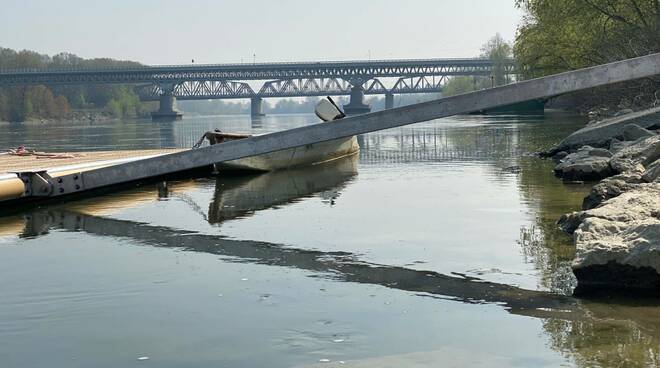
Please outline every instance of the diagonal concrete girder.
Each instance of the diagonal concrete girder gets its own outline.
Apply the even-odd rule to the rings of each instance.
[[[344,137],[411,124],[424,121],[537,99],[545,98],[605,85],[653,76],[660,74],[660,53],[650,55],[530,80],[517,83],[412,105],[346,118],[329,123],[317,124],[244,139],[198,149],[171,154],[70,175],[62,178],[63,185],[53,182],[54,189],[50,196],[57,196],[203,167],[215,163],[297,147]],[[76,188],[67,184],[75,177],[81,185]]]

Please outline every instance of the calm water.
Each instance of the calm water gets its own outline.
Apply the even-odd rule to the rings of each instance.
[[[359,156],[316,167],[241,177],[216,177],[158,183],[102,197],[47,207],[0,219],[0,367],[410,367],[463,366],[499,367],[616,366],[657,366],[660,352],[660,305],[657,301],[611,300],[578,300],[569,296],[575,283],[569,268],[573,253],[570,239],[554,228],[559,214],[578,209],[588,186],[565,185],[551,175],[552,164],[528,154],[550,145],[584,124],[579,118],[552,113],[544,117],[456,117],[361,136]],[[166,125],[146,121],[96,124],[50,124],[45,138],[43,124],[1,124],[0,149],[24,144],[47,151],[93,150],[191,146],[206,129],[263,133],[315,122],[312,115],[277,116],[254,121],[242,116],[191,118]]]

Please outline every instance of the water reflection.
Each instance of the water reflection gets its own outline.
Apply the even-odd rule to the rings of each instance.
[[[31,213],[22,235],[30,237],[45,233],[50,229],[63,229],[69,231],[82,231],[94,235],[122,239],[126,238],[146,246],[172,248],[224,256],[223,260],[230,262],[244,262],[279,267],[300,269],[312,272],[311,276],[328,278],[336,281],[376,285],[414,293],[420,296],[433,297],[465,303],[492,303],[501,305],[512,314],[542,318],[544,329],[550,338],[553,348],[574,355],[579,366],[590,367],[596,365],[613,366],[633,362],[655,367],[660,351],[660,311],[655,307],[659,300],[625,300],[583,301],[571,297],[539,291],[521,289],[513,286],[485,281],[462,275],[445,275],[435,272],[363,262],[354,254],[346,252],[326,252],[294,248],[283,244],[231,239],[221,236],[203,234],[61,210],[45,210]]]
[[[14,123],[0,123],[0,129],[3,133],[0,137],[0,150],[10,149],[24,143],[27,147],[45,151],[82,151],[165,148],[175,147],[180,148],[190,148],[204,132],[218,128],[224,131],[243,132],[257,134],[292,128],[316,122],[319,120],[313,115],[288,115],[266,116],[252,119],[248,116],[233,115],[229,116],[209,116],[199,117],[185,116],[183,120],[171,122],[153,122],[149,120],[106,121],[100,122],[47,122],[48,135],[44,136],[43,131],[45,124],[36,122]]]
[[[257,211],[298,201],[303,198],[313,195],[319,195],[331,204],[339,197],[341,189],[357,174],[357,154],[343,159],[309,167],[299,168],[266,173],[241,176],[218,177],[215,182],[215,192],[209,207],[207,220],[211,223],[219,223],[231,219],[245,217],[250,215]]]
[[[125,249],[138,244],[142,250],[161,248],[211,255],[205,262],[265,265],[275,274],[299,270],[309,278],[376,287],[409,295],[411,304],[431,298],[454,301],[474,321],[499,318],[497,312],[482,316],[476,304],[499,305],[510,314],[502,323],[514,330],[523,316],[534,318],[538,326],[521,334],[520,339],[543,334],[550,348],[573,360],[577,366],[657,366],[660,346],[660,300],[620,298],[583,300],[570,297],[574,281],[570,268],[574,250],[570,238],[558,231],[554,222],[562,213],[577,209],[587,187],[564,185],[551,176],[552,163],[526,155],[551,144],[577,127],[575,123],[526,117],[490,117],[484,122],[478,117],[460,117],[452,120],[418,125],[360,136],[360,156],[326,165],[254,176],[212,178],[195,181],[168,182],[110,195],[36,210],[21,216],[5,217],[0,220],[0,234],[16,234],[33,239],[22,244],[37,244],[49,236],[57,240],[57,230],[70,239],[88,239],[74,231],[117,241],[110,244]],[[363,249],[344,238],[336,240],[338,248],[316,250],[321,238],[263,237],[262,241],[249,240],[257,236],[247,231],[234,238],[217,234],[232,234],[231,229],[251,221],[250,231],[287,214],[287,220],[300,221],[320,204],[307,198],[322,198],[322,215],[332,206],[333,215],[347,216],[348,211],[373,204],[358,197],[366,191],[393,190],[392,196],[400,196],[410,182],[400,185],[395,176],[403,173],[430,181],[428,187],[448,190],[441,182],[462,175],[488,183],[444,193],[412,191],[424,187],[411,185],[408,199],[413,210],[393,202],[392,213],[414,214],[412,219],[403,219],[401,230],[415,239],[399,248],[419,259],[450,256],[467,257],[468,252],[484,253],[439,271],[432,265],[420,263],[411,266],[395,257],[382,262],[364,255]],[[493,221],[493,214],[478,211],[491,203],[470,204],[464,221],[450,222],[440,216],[453,213],[436,208],[457,193],[486,202],[496,200],[469,190],[481,190],[510,195],[518,206],[511,208],[512,212],[525,212],[506,226],[513,227],[513,239],[478,246],[465,241],[475,223]],[[517,288],[515,278],[485,280],[471,273],[451,273],[466,264],[509,250],[527,262],[532,286]],[[138,145],[137,139],[153,131],[146,144],[187,145],[199,137],[199,132],[218,127],[216,118],[160,127],[151,123],[127,127],[122,136],[136,140],[121,144]],[[238,131],[275,130],[269,117],[257,122],[248,118],[227,123],[219,128]],[[178,222],[165,227],[164,211],[177,212],[184,206],[199,214],[186,217],[188,227]],[[438,216],[436,227],[417,237],[418,228],[404,221],[420,221],[426,216]],[[465,253],[451,253],[453,244],[437,233],[456,231],[458,248],[466,248]],[[448,331],[449,339],[461,340],[475,331],[472,323],[466,331]],[[360,223],[361,228],[351,233],[368,239],[375,227]],[[289,303],[280,313],[296,313],[299,301]],[[305,231],[300,227],[274,226],[271,231]],[[346,299],[327,298],[330,307],[340,306]],[[148,252],[137,252],[140,261],[153,261]],[[204,233],[191,231],[202,218]],[[345,221],[331,224],[345,232],[348,225]],[[363,217],[388,218],[365,210]],[[461,317],[453,310],[444,316],[448,320]],[[351,323],[363,317],[358,314],[345,317]],[[427,246],[440,248],[436,254],[421,248]],[[492,232],[476,239],[488,243]],[[216,305],[202,303],[200,309],[213,309]],[[366,355],[389,353],[388,347]],[[438,316],[420,315],[424,322]],[[455,231],[447,223],[465,227]],[[474,342],[492,343],[492,337]],[[91,135],[84,142],[98,143]],[[488,254],[492,245],[502,246]],[[470,185],[468,180],[451,182]],[[422,243],[426,235],[434,241]],[[101,138],[117,143],[117,138]],[[129,208],[145,208],[144,213]],[[372,340],[373,331],[364,332]],[[361,184],[361,191],[350,191]],[[533,290],[538,278],[539,290]],[[384,252],[385,245],[374,252]],[[271,208],[283,209],[274,214]],[[505,221],[497,218],[498,226]]]
[[[251,116],[251,128],[254,130],[263,128],[263,117],[261,116]]]

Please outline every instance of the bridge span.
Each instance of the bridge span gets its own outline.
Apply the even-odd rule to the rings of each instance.
[[[189,65],[172,65],[87,69],[81,68],[0,70],[0,87],[27,85],[131,84],[135,85],[141,100],[159,100],[160,109],[152,114],[155,119],[174,119],[182,117],[176,109],[176,100],[226,99],[247,98],[251,100],[251,115],[262,115],[262,99],[273,97],[291,97],[337,95],[350,95],[350,102],[343,107],[349,115],[370,112],[370,106],[364,103],[364,94],[385,94],[386,108],[392,108],[395,94],[440,92],[446,78],[452,76],[490,76],[496,69],[505,74],[515,74],[515,66],[512,60],[496,64],[488,59],[462,58],[458,59],[434,59],[314,62]],[[263,81],[259,89],[253,89],[247,81]],[[395,79],[394,84],[388,88],[383,83],[383,79]]]

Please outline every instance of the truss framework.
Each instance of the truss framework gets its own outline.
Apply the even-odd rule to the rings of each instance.
[[[227,81],[311,79],[338,78],[346,80],[356,79],[369,80],[376,78],[469,75],[490,75],[494,64],[489,59],[424,59],[422,60],[397,60],[363,61],[288,63],[199,65],[177,66],[153,66],[88,69],[75,68],[61,69],[36,69],[0,70],[0,86],[47,84],[45,85],[71,84],[121,83],[125,84],[158,83],[168,82],[177,84],[194,81]],[[507,61],[503,66],[507,74],[515,73],[514,61]]]
[[[232,99],[282,97],[302,97],[348,95],[352,87],[351,83],[343,79],[337,78],[300,78],[296,79],[275,80],[265,82],[259,90],[255,91],[248,83],[233,81],[188,81],[173,85],[171,93],[179,100]],[[435,93],[442,91],[442,84],[447,77],[424,76],[420,77],[403,77],[398,79],[391,88],[387,88],[379,79],[368,80],[362,85],[365,95],[390,94]],[[158,100],[160,95],[167,91],[167,86],[154,84],[141,86],[137,89],[141,99],[146,101]]]

